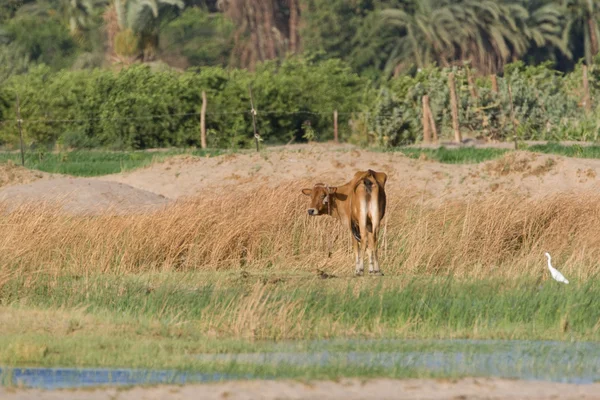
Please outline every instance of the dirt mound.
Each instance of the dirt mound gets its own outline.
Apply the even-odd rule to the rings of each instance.
[[[132,187],[126,184],[115,182],[109,182],[93,179],[64,177],[60,178],[46,179],[23,185],[15,185],[0,189],[0,200],[9,210],[27,203],[40,202],[60,205],[65,212],[81,214],[94,214],[108,211],[117,214],[151,210],[164,205],[170,202],[160,195]]]
[[[60,196],[67,198],[70,205],[65,207],[89,210],[111,206],[121,209],[161,205],[170,200],[198,196],[216,190],[238,191],[255,189],[260,186],[269,186],[292,181],[301,185],[321,182],[336,185],[346,183],[357,170],[372,169],[386,172],[389,176],[387,188],[390,193],[406,193],[422,195],[425,201],[442,201],[449,198],[462,200],[490,194],[518,193],[537,198],[560,192],[597,191],[600,187],[596,178],[600,172],[600,160],[570,158],[522,151],[509,153],[498,159],[478,164],[444,164],[429,160],[412,159],[400,152],[379,152],[328,144],[311,144],[266,149],[260,152],[233,153],[215,157],[179,156],[130,172],[86,179],[69,178],[27,170],[13,165],[7,165],[0,169],[0,179],[13,185],[48,178],[52,183],[40,183],[12,189],[5,193],[0,187],[0,196],[16,196],[18,202],[26,200],[39,200]]]
[[[391,187],[396,186],[413,191],[432,190],[436,192],[442,191],[445,185],[442,178],[464,174],[468,171],[469,166],[459,165],[441,165],[437,163],[425,163],[411,159],[400,153],[386,153],[315,145],[308,147],[265,151],[260,153],[228,154],[222,156],[201,158],[177,157],[135,171],[97,178],[100,179],[121,182],[174,199],[189,196],[202,195],[203,191],[219,188],[227,188],[235,190],[292,181],[325,182],[336,185],[345,183],[357,170],[370,168],[388,173]]]
[[[328,146],[313,145],[299,148],[268,150],[260,153],[231,154],[215,157],[178,157],[131,172],[102,177],[98,179],[120,182],[174,199],[182,197],[201,195],[205,191],[217,188],[231,190],[253,189],[260,185],[272,185],[286,181],[324,182],[334,185],[345,183],[357,170],[370,168],[388,173],[388,187],[391,192],[398,191],[423,194],[427,198],[438,200],[450,198],[465,198],[497,192],[517,192],[535,197],[564,191],[595,190],[599,187],[595,178],[600,171],[600,160],[578,159],[520,151],[510,153],[498,159],[478,164],[443,164],[429,160],[412,159],[399,152],[379,152]]]
[[[13,162],[9,160],[9,161],[0,164],[0,187],[16,184],[20,184],[32,182],[37,180],[49,176],[45,173],[40,171],[33,171],[17,165]]]
[[[506,154],[499,159],[484,164],[483,170],[491,175],[498,176],[506,176],[512,174],[519,174],[523,177],[544,175],[553,170],[556,165],[556,161],[555,157],[528,152],[515,152]]]

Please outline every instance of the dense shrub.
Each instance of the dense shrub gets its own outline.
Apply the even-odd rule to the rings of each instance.
[[[253,137],[248,87],[252,86],[255,106],[258,111],[258,130],[266,143],[282,143],[301,136],[302,123],[308,119],[323,140],[332,137],[332,109],[340,110],[340,124],[346,124],[349,115],[343,112],[354,109],[368,84],[339,61],[333,60],[322,63],[291,59],[281,63],[269,62],[261,65],[254,74],[244,70],[228,71],[219,67],[193,69],[182,73],[174,71],[152,71],[148,65],[136,65],[116,73],[106,70],[53,72],[46,66],[33,67],[28,74],[15,76],[9,79],[4,86],[9,93],[19,93],[22,100],[21,108],[27,142],[38,145],[52,145],[59,143],[72,147],[141,148],[197,145],[199,141],[199,115],[202,91],[207,91],[207,127],[209,144],[213,147],[235,147],[248,145]],[[16,143],[16,132],[12,124],[0,128],[1,137],[5,143]]]
[[[498,77],[498,92],[493,92],[489,76],[476,79],[473,89],[468,84],[468,73],[476,73],[465,68],[430,68],[421,70],[413,75],[406,75],[390,81],[387,88],[380,89],[380,96],[370,108],[368,121],[369,135],[373,143],[392,145],[414,142],[422,138],[422,95],[429,94],[432,113],[441,136],[452,137],[452,124],[449,99],[448,74],[454,71],[459,101],[459,120],[463,134],[498,140],[512,140],[514,136],[524,140],[540,139],[549,140],[597,140],[600,126],[597,122],[600,109],[593,100],[600,91],[600,77],[597,66],[591,66],[589,75],[592,101],[594,105],[593,111],[587,115],[581,104],[583,98],[581,66],[566,76],[552,69],[550,65],[526,66],[521,61],[507,66],[503,77]]]
[[[32,67],[27,74],[12,76],[0,86],[0,117],[12,120],[0,125],[0,139],[4,144],[17,143],[17,130],[13,120],[15,95],[20,93],[25,135],[28,145],[62,145],[78,148],[103,147],[117,149],[137,149],[174,146],[197,146],[199,142],[199,114],[203,90],[208,94],[207,129],[209,146],[217,148],[242,147],[252,145],[253,131],[249,92],[251,86],[257,113],[257,128],[265,143],[276,144],[310,139],[327,140],[333,137],[332,111],[338,110],[341,138],[358,143],[391,146],[417,142],[422,139],[422,96],[428,94],[436,126],[441,137],[453,137],[447,74],[454,72],[458,92],[460,125],[464,135],[500,140],[525,139],[568,140],[597,140],[600,130],[600,108],[595,100],[600,92],[600,71],[594,64],[588,70],[593,108],[588,113],[582,105],[582,66],[567,75],[559,74],[547,64],[527,68],[521,61],[507,66],[504,76],[498,78],[498,92],[493,90],[489,77],[476,77],[476,72],[461,68],[428,68],[395,78],[376,88],[370,81],[360,77],[340,60],[316,61],[312,59],[291,58],[286,60],[262,63],[254,72],[239,69],[227,70],[220,67],[195,68],[182,72],[152,69],[149,65],[135,65],[117,72],[103,70],[54,72],[47,66]],[[469,84],[468,74],[474,76],[472,88]]]

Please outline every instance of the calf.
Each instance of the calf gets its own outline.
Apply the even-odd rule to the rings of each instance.
[[[332,187],[318,182],[312,189],[303,189],[302,193],[311,198],[311,203],[307,213],[311,216],[315,216],[327,214],[338,218],[351,234],[355,258],[355,274],[359,276],[364,274],[364,262],[363,258],[366,250],[369,258],[369,275],[383,275],[379,267],[377,248],[377,238],[381,222],[385,213],[386,203],[385,184],[388,176],[382,172],[377,172],[370,170],[356,172],[351,181],[341,186]]]

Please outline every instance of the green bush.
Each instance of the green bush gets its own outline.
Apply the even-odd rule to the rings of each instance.
[[[566,76],[552,69],[550,64],[535,66],[525,66],[521,61],[507,66],[503,77],[498,77],[498,93],[492,90],[489,78],[485,77],[479,78],[475,84],[476,97],[472,95],[465,68],[444,68],[430,67],[411,75],[402,76],[389,82],[389,93],[384,89],[369,110],[369,131],[374,143],[392,145],[418,141],[422,139],[422,96],[429,95],[431,108],[438,130],[443,137],[452,137],[452,127],[448,74],[454,71],[459,103],[459,120],[463,135],[499,140],[512,140],[515,135],[522,140],[597,140],[600,126],[597,122],[600,109],[597,104],[590,114],[586,115],[580,104],[583,94],[581,87],[581,67]],[[600,74],[597,67],[592,66],[589,74],[592,100],[600,87]]]
[[[208,100],[206,120],[209,146],[215,148],[234,148],[252,146],[253,129],[249,92],[251,86],[257,115],[257,130],[266,144],[278,144],[315,137],[322,142],[333,137],[333,111],[338,109],[340,138],[367,145],[396,146],[422,140],[422,97],[427,94],[439,135],[443,138],[453,138],[447,74],[454,72],[459,100],[459,118],[463,135],[499,140],[528,139],[565,140],[597,140],[600,132],[600,108],[595,100],[589,113],[582,106],[581,65],[566,76],[554,71],[549,64],[526,67],[521,61],[507,66],[504,76],[498,78],[498,92],[493,92],[489,77],[478,77],[470,89],[467,69],[430,67],[393,79],[378,87],[355,73],[342,61],[292,57],[285,60],[261,63],[254,72],[239,69],[227,70],[220,67],[195,68],[180,72],[137,64],[117,72],[99,70],[54,72],[47,66],[35,66],[26,74],[9,77],[0,88],[0,115],[11,120],[0,125],[0,141],[4,144],[18,144],[18,134],[13,118],[16,93],[20,94],[25,137],[28,145],[42,147],[59,144],[73,148],[145,149],[154,147],[199,146],[199,113],[204,90]],[[594,64],[588,72],[592,101],[600,95],[600,71]]]
[[[209,146],[221,148],[249,146],[253,140],[252,119],[248,87],[252,86],[260,136],[268,143],[284,143],[294,137],[302,141],[302,125],[307,120],[322,139],[332,138],[332,113],[335,108],[340,112],[340,126],[346,126],[349,119],[349,112],[356,108],[368,85],[340,61],[332,60],[321,63],[300,59],[289,59],[281,62],[269,62],[262,65],[253,73],[243,70],[228,71],[219,67],[192,69],[182,73],[170,70],[154,71],[147,65],[135,65],[116,73],[106,70],[53,72],[46,66],[33,67],[28,74],[12,76],[3,86],[7,92],[20,95],[25,134],[28,145],[47,146],[58,144],[76,148],[102,147],[116,149],[138,149],[175,146],[195,146],[199,144],[199,114],[203,90],[207,93],[207,128]],[[14,128],[0,127],[2,142],[16,144],[18,139]]]

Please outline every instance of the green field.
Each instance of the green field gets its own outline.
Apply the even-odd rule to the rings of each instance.
[[[152,152],[144,151],[118,152],[106,151],[79,151],[61,152],[35,153],[27,152],[25,158],[25,167],[46,172],[79,176],[98,176],[117,173],[143,167],[155,162],[163,161],[168,158],[179,155],[189,155],[201,157],[218,155],[225,152],[218,150],[194,150],[175,149],[169,150]],[[1,152],[0,157],[0,163],[9,161],[21,165],[21,154],[16,152]]]
[[[39,153],[26,153],[25,164],[27,168],[53,173],[66,174],[76,176],[98,176],[117,173],[143,167],[155,162],[159,162],[178,155],[190,155],[199,157],[219,155],[229,151],[214,149],[210,150],[170,149],[170,150],[150,152],[146,151],[119,152],[113,151],[79,151]],[[424,156],[428,159],[442,163],[456,164],[467,163],[478,163],[498,158],[504,154],[513,150],[487,148],[450,148],[442,147],[435,149],[425,149],[401,147],[391,149],[381,150],[387,152],[401,152],[410,158],[417,159]],[[592,145],[588,146],[551,144],[529,146],[523,149],[534,152],[580,158],[600,158],[600,146]],[[0,163],[10,160],[16,164],[21,164],[20,154],[16,152],[0,152]]]
[[[385,150],[392,152],[400,152],[413,159],[418,159],[424,156],[428,159],[443,163],[453,164],[474,163],[482,162],[494,159],[499,157],[511,150],[487,148],[450,148],[442,147],[435,149],[402,147]]]
[[[291,343],[292,349],[307,351],[309,340],[335,338],[368,338],[427,339],[444,338],[574,340],[596,341],[600,339],[600,281],[595,279],[563,285],[551,280],[459,280],[448,277],[408,277],[318,279],[312,274],[249,275],[231,273],[177,273],[118,276],[109,275],[13,277],[0,288],[1,315],[10,323],[0,323],[0,365],[27,366],[127,367],[190,370],[206,370],[207,362],[193,358],[195,354],[276,351],[280,343]],[[349,367],[344,371],[325,369],[291,369],[287,373],[295,376],[364,374]],[[373,374],[391,376],[418,375],[418,371],[374,370]],[[384,343],[363,348],[372,351],[386,351],[393,347]],[[357,345],[332,345],[329,350],[344,351],[356,349]],[[252,372],[267,375],[278,372],[267,367]]]
[[[386,151],[401,152],[411,158],[416,159],[424,156],[428,159],[442,163],[455,164],[478,163],[494,159],[514,150],[487,148],[450,148],[442,147],[434,149],[427,149],[400,147]],[[524,150],[539,153],[560,155],[568,157],[600,159],[600,146],[596,145],[564,145],[552,143],[540,145],[521,146],[519,150]]]

